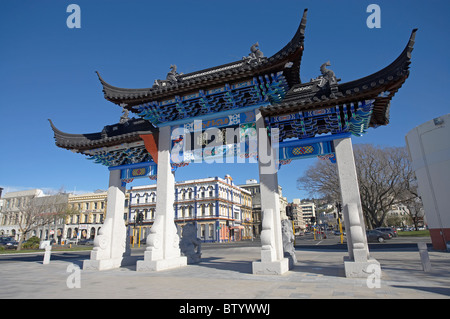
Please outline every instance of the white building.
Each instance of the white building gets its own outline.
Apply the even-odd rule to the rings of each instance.
[[[234,241],[252,238],[253,234],[251,192],[235,185],[230,176],[226,174],[225,178],[215,177],[176,182],[175,187],[175,201],[174,205],[175,221],[180,236],[185,223],[197,223],[198,236],[203,242],[213,242]],[[132,227],[138,213],[143,213],[143,228],[140,235],[141,239],[146,237],[155,219],[156,207],[156,185],[132,187],[130,191],[130,207],[128,219],[128,224]]]
[[[24,216],[24,211],[33,199],[44,196],[43,190],[38,189],[31,189],[33,190],[19,191],[6,193],[3,197],[3,205],[0,211],[0,236],[8,236],[12,237],[16,240],[20,239],[19,238],[19,220]]]
[[[423,202],[425,214],[427,220],[434,249],[442,250],[446,250],[446,243],[450,243],[450,144],[450,113],[434,119],[416,127],[406,134],[406,142],[412,161],[413,166],[418,182],[419,192]]]
[[[12,236],[18,241],[20,229],[19,220],[25,215],[29,213],[31,202],[34,199],[33,206],[43,206],[39,213],[56,213],[48,210],[55,209],[56,205],[50,205],[51,203],[60,205],[62,209],[68,208],[73,212],[65,217],[57,218],[50,220],[43,226],[36,226],[27,234],[25,239],[34,236],[38,237],[42,240],[54,238],[58,244],[65,242],[69,239],[73,241],[77,241],[81,239],[94,239],[103,224],[106,212],[106,207],[107,193],[104,191],[77,195],[71,194],[44,195],[43,191],[39,189],[32,190],[6,193],[2,199],[3,204],[0,208],[0,236]]]
[[[302,203],[299,205],[300,207],[302,218],[305,222],[308,225],[312,225],[315,223],[316,219],[315,204],[313,203]]]

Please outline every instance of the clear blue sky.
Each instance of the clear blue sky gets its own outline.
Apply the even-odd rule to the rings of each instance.
[[[59,129],[72,133],[100,132],[104,125],[117,123],[121,115],[120,108],[104,99],[101,86],[94,71],[99,71],[105,80],[116,86],[134,88],[150,87],[155,79],[165,78],[171,64],[177,64],[179,72],[186,73],[238,60],[249,53],[250,46],[257,41],[266,56],[274,54],[290,40],[297,29],[304,9],[309,8],[301,76],[303,82],[320,75],[319,66],[330,59],[332,69],[343,82],[351,81],[375,72],[391,63],[403,50],[413,28],[419,28],[413,53],[410,77],[391,102],[391,121],[388,126],[370,130],[365,136],[353,139],[354,143],[370,143],[389,146],[404,146],[406,133],[419,124],[449,112],[448,92],[449,82],[449,1],[402,1],[322,0],[318,1],[256,0],[247,1],[177,0],[167,1],[121,0],[32,0],[22,1],[2,0],[0,4],[0,186],[7,191],[37,188],[85,192],[108,188],[108,168],[87,160],[83,155],[57,148],[47,119],[51,118]],[[236,183],[245,183],[245,179],[258,178],[256,164],[238,165],[222,164],[192,164],[176,171],[176,180],[231,174]],[[284,166],[279,173],[279,183],[289,201],[307,196],[296,188],[296,180],[314,160],[300,160]],[[70,29],[66,26],[67,6],[73,2],[81,7],[81,29]],[[366,25],[367,7],[372,2],[381,7],[381,29],[369,29]],[[147,180],[141,180],[130,185],[142,185]]]

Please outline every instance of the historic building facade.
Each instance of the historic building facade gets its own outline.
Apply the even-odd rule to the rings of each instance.
[[[67,240],[71,240],[94,239],[101,227],[106,216],[107,198],[107,192],[99,190],[95,192],[69,196],[69,208],[73,213],[67,216],[65,224],[64,237]],[[128,204],[129,194],[127,191],[124,210],[128,212]],[[126,214],[124,214],[124,220],[126,220]]]
[[[19,239],[20,225],[19,227],[20,220],[28,214],[36,214],[55,213],[55,203],[59,205],[60,209],[67,210],[68,214],[63,218],[55,218],[48,221],[42,226],[34,226],[24,239],[34,236],[38,237],[42,240],[55,239],[56,243],[62,244],[70,240],[76,242],[82,239],[94,239],[102,225],[105,218],[106,210],[106,206],[107,192],[103,191],[76,195],[70,194],[45,195],[43,191],[38,189],[23,191],[11,192],[4,195],[2,199],[3,204],[0,208],[0,236],[5,236],[12,237],[17,240]],[[127,200],[125,210],[129,209]]]
[[[64,232],[64,237],[66,240],[93,239],[102,225],[106,211],[106,203],[107,193],[103,191],[99,192],[76,195],[70,195],[69,200],[69,207],[74,213],[67,216],[66,219],[66,226]]]
[[[215,242],[236,241],[253,238],[252,204],[251,193],[243,188],[234,185],[231,176],[226,174],[225,178],[213,177],[179,182],[175,183],[175,199],[174,206],[176,227],[181,236],[183,226],[189,223],[196,223],[198,237],[204,242]],[[154,222],[156,209],[156,185],[132,187],[130,193],[130,207],[128,219],[128,226],[133,227],[139,213],[143,213],[143,219],[140,239],[145,238]]]
[[[30,190],[13,192],[6,193],[3,197],[3,203],[2,207],[0,211],[0,236],[5,236],[12,237],[16,240],[20,239],[19,238],[19,221],[23,216],[27,207],[33,199],[44,196],[44,192],[39,189],[34,189]]]
[[[262,229],[261,200],[261,196],[260,185],[256,179],[250,179],[246,180],[246,184],[239,185],[239,187],[245,189],[251,193],[252,203],[252,218],[253,222],[252,225],[253,233],[254,237],[259,237]],[[278,191],[280,202],[280,219],[287,219],[286,212],[286,206],[288,205],[287,198],[282,196],[282,187],[278,185]]]

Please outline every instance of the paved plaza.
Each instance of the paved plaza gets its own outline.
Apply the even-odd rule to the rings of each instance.
[[[88,258],[88,254],[73,252],[77,257],[64,260],[52,260],[47,266],[40,261],[13,261],[0,263],[0,298],[151,298],[174,299],[266,299],[365,298],[389,299],[420,298],[450,298],[450,253],[429,251],[432,268],[432,272],[423,272],[419,252],[414,249],[374,249],[371,254],[382,264],[382,277],[378,288],[369,288],[366,279],[352,279],[344,277],[343,257],[347,254],[344,250],[297,248],[296,253],[298,263],[295,269],[281,276],[259,275],[252,275],[252,261],[258,261],[260,254],[260,247],[227,247],[219,246],[204,249],[201,263],[181,268],[156,272],[137,272],[135,266],[103,271],[91,271],[81,270],[79,280],[80,288],[76,287],[75,283],[73,265],[82,266],[82,260]],[[143,249],[132,251],[137,258],[142,259]]]

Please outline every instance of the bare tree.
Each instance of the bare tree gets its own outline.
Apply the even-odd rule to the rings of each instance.
[[[414,179],[411,184],[409,188],[405,189],[405,191],[402,195],[402,202],[406,207],[405,213],[409,216],[410,220],[413,224],[415,229],[418,230],[419,222],[423,221],[424,213],[423,203],[421,198],[418,192],[418,186],[415,179]]]
[[[354,154],[364,218],[367,226],[374,228],[382,226],[392,206],[396,204],[413,202],[418,196],[414,191],[414,184],[415,178],[407,152],[405,148],[395,147],[384,148],[367,144],[354,145]],[[311,194],[323,196],[327,196],[335,200],[340,200],[340,191],[336,165],[326,161],[319,161],[305,172],[304,176],[300,177],[297,181],[298,188],[306,190]]]
[[[57,195],[38,197],[33,198],[25,202],[17,213],[16,219],[19,230],[19,244],[17,249],[20,250],[22,242],[30,232],[40,227],[48,225],[56,221],[64,218],[68,215],[73,213],[68,206],[68,194],[57,194]]]
[[[305,172],[303,176],[297,179],[297,188],[308,192],[311,197],[327,197],[331,201],[340,201],[340,196],[339,181],[337,171],[337,166],[328,161],[323,160],[319,160]]]

